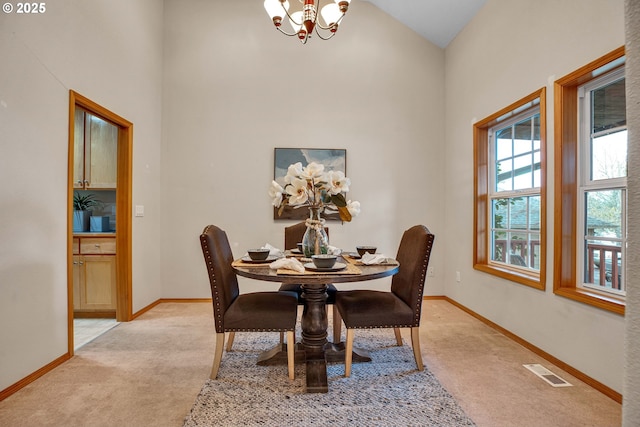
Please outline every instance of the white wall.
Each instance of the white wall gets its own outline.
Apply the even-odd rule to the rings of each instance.
[[[543,0],[537,1],[489,0],[480,12],[446,50],[446,215],[448,219],[444,233],[447,240],[445,259],[445,289],[448,296],[618,392],[622,392],[624,352],[624,317],[553,295],[553,145],[553,81],[624,44],[624,0]],[[547,231],[547,276],[546,291],[541,291],[500,279],[472,269],[473,241],[473,149],[472,124],[490,115],[540,88],[547,86]],[[455,282],[455,271],[461,271],[462,282]]]
[[[141,221],[133,222],[134,310],[139,309],[161,297],[159,274],[159,175],[161,116],[162,36],[163,2],[155,0],[93,0],[89,2],[73,0],[48,1],[46,13],[39,15],[0,14],[0,206],[2,220],[0,224],[0,391],[67,352],[67,174],[69,89],[73,89],[134,123],[134,204],[146,203],[150,214]]]
[[[336,37],[328,42],[314,38],[304,46],[295,38],[278,34],[261,5],[253,0],[227,2],[166,0],[165,6],[165,64],[163,130],[163,232],[166,239],[163,248],[163,284],[165,297],[209,297],[210,291],[198,238],[205,225],[213,223],[226,230],[236,256],[241,256],[247,248],[268,243],[283,246],[283,228],[292,221],[274,221],[267,191],[273,176],[274,147],[341,148],[347,149],[347,175],[352,182],[349,198],[362,202],[362,214],[349,223],[329,222],[331,245],[352,250],[364,242],[377,245],[382,251],[394,257],[402,232],[414,224],[426,224],[437,237],[433,260],[436,276],[428,280],[427,293],[442,295],[441,278],[444,251],[442,194],[444,122],[444,52],[366,2],[354,1]],[[243,291],[276,288],[274,284],[245,280],[240,283]],[[389,286],[385,280],[375,285]]]

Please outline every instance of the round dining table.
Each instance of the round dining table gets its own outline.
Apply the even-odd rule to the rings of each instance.
[[[301,320],[302,337],[299,347],[303,355],[306,366],[306,393],[328,392],[328,386],[326,366],[328,361],[333,362],[344,362],[344,343],[329,343],[327,339],[328,322],[326,304],[326,290],[328,284],[359,282],[383,278],[396,274],[399,270],[399,264],[395,262],[373,265],[366,265],[353,260],[340,257],[338,261],[348,266],[346,270],[327,272],[322,272],[306,270],[303,274],[281,269],[277,270],[270,268],[268,264],[251,264],[235,261],[232,265],[237,275],[257,280],[287,284],[302,284],[303,313]],[[354,362],[371,360],[368,355],[354,354]],[[272,351],[271,355],[286,353],[286,348],[283,343],[278,350]]]

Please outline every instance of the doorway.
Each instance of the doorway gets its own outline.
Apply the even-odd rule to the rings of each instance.
[[[132,160],[133,124],[127,120],[72,90],[69,100],[69,154],[68,193],[68,269],[68,350],[71,357],[74,353],[74,306],[78,304],[80,291],[77,280],[84,279],[83,274],[91,274],[77,268],[86,260],[102,262],[105,266],[109,256],[113,265],[110,271],[114,278],[113,290],[115,294],[114,304],[115,310],[115,317],[118,322],[125,322],[132,319],[131,231],[132,227]],[[118,136],[114,136],[115,153],[113,157],[116,164],[114,192],[115,192],[115,233],[110,238],[99,240],[105,236],[88,234],[89,238],[77,238],[78,234],[74,234],[74,196],[83,194],[80,181],[91,187],[90,179],[77,179],[77,165],[85,161],[77,158],[81,154],[76,148],[77,132],[83,132],[76,124],[77,113],[81,111],[85,115],[107,123],[116,130]],[[85,258],[81,253],[83,249],[82,240],[86,241],[88,246],[98,251],[109,250],[105,255],[92,253]],[[106,221],[92,221],[90,226],[106,226],[110,223]],[[97,217],[96,220],[101,220],[105,217]]]

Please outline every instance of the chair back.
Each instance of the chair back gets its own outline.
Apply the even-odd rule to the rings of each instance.
[[[239,294],[239,288],[236,273],[232,270],[233,254],[226,233],[215,225],[208,225],[201,234],[200,240],[209,278],[213,304],[215,327],[217,333],[224,333],[224,315],[227,309],[237,297]]]
[[[284,250],[297,249],[297,243],[301,243],[304,235],[307,229],[305,221],[286,227],[285,228],[285,235]],[[325,227],[325,231],[329,236],[329,231],[328,227]]]
[[[419,326],[424,286],[432,248],[435,236],[423,225],[417,225],[412,227],[404,232],[401,240],[396,258],[400,265],[399,272],[392,277],[391,291],[414,310],[413,326]]]

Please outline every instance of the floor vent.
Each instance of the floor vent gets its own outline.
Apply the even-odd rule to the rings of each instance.
[[[545,381],[549,384],[554,387],[567,387],[572,385],[563,379],[539,364],[525,364],[523,366]]]

